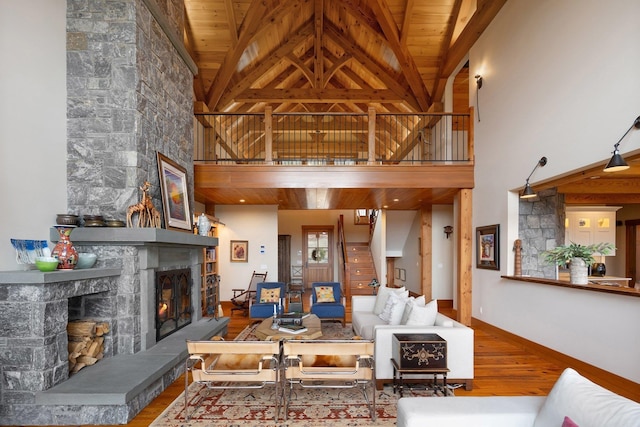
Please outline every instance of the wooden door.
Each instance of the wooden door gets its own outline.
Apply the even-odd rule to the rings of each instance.
[[[278,235],[278,281],[288,284],[291,282],[291,254],[290,256],[291,248],[291,235]]]
[[[334,226],[302,226],[303,243],[304,269],[304,284],[309,287],[312,282],[329,281],[333,281],[334,263],[333,236],[334,230]]]

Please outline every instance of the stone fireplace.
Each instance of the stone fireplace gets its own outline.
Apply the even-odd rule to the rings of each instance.
[[[0,425],[122,424],[127,422],[183,372],[186,355],[185,339],[206,339],[214,335],[226,333],[227,319],[202,319],[200,286],[204,247],[218,245],[215,238],[162,229],[102,228],[76,228],[71,235],[71,240],[80,252],[94,252],[99,256],[96,268],[45,273],[35,270],[0,273],[0,338],[11,351],[4,359],[12,362],[2,367],[7,382],[0,384]],[[76,375],[69,377],[66,324],[73,318],[88,318],[109,323],[111,329],[105,337],[104,358],[94,365],[85,367]],[[156,278],[170,278],[172,294],[175,290],[173,303],[175,316],[166,316],[164,324],[168,326],[170,317],[175,317],[175,327],[160,336],[156,327],[157,307]],[[168,296],[166,287],[161,286],[160,295]],[[55,241],[57,233],[52,229],[51,240]]]

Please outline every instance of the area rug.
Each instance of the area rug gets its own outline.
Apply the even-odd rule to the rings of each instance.
[[[327,427],[374,426],[395,426],[396,420],[398,395],[394,394],[391,386],[385,386],[383,390],[376,390],[376,421],[370,419],[368,405],[360,390],[352,389],[306,389],[296,388],[288,408],[286,421],[281,407],[278,421],[274,420],[275,410],[275,388],[210,390],[199,384],[190,384],[189,389],[189,406],[190,420],[186,423],[184,408],[185,401],[184,392],[152,423],[151,427]],[[344,328],[340,322],[322,322],[323,339],[347,339],[354,336],[349,323]],[[443,392],[423,386],[409,388],[405,385],[404,396],[444,396]],[[258,340],[254,333],[257,324],[253,324],[244,329],[235,340]],[[453,395],[452,390],[447,390],[446,395]]]
[[[367,404],[361,392],[355,389],[295,389],[295,393],[287,411],[287,421],[283,419],[284,412],[281,408],[278,422],[273,419],[276,411],[274,389],[246,390],[231,389],[223,390],[208,390],[203,386],[193,383],[189,389],[189,394],[191,419],[186,423],[184,409],[184,392],[152,423],[150,427],[312,427],[391,426],[396,424],[398,394],[394,394],[390,385],[376,392],[376,421],[370,418]],[[443,396],[440,391],[435,392],[427,388],[409,390],[405,387],[404,396]],[[203,403],[194,411],[195,405],[201,398]]]

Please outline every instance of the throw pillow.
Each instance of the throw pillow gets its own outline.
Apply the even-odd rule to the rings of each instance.
[[[403,313],[405,308],[406,303],[408,299],[408,295],[402,294],[391,293],[388,299],[383,312],[378,316],[390,325],[399,325]]]
[[[561,427],[579,427],[576,423],[571,420],[568,416],[565,416]]]
[[[316,298],[317,303],[328,303],[335,302],[335,299],[333,291],[333,286],[315,286]]]
[[[279,302],[280,298],[280,288],[265,288],[261,289],[259,301],[260,303],[264,303]]]
[[[414,305],[409,315],[406,325],[419,326],[433,326],[435,322],[438,311],[437,304],[437,300],[433,300],[424,306],[420,306]]]
[[[405,287],[397,288],[391,288],[384,286],[380,286],[377,293],[373,313],[377,315],[380,315],[384,309],[389,296],[391,292],[400,293],[406,292]]]
[[[426,304],[425,296],[423,295],[416,298],[410,296],[405,306],[400,322],[401,325],[406,325],[408,319],[411,311],[414,305],[423,306]]]

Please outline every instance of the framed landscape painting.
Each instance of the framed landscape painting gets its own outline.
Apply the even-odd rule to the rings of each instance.
[[[192,227],[191,218],[187,188],[187,180],[186,169],[182,167],[159,152],[157,154],[159,178],[160,182],[164,216],[165,228],[169,229],[186,230],[191,231]]]
[[[499,270],[499,225],[489,225],[491,226],[477,227],[476,231],[477,242],[476,246],[476,267],[484,269]]]

